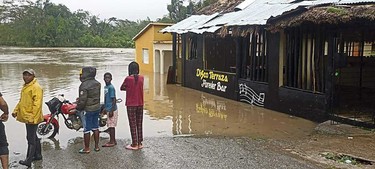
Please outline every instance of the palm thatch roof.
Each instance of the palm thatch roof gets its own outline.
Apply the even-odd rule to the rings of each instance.
[[[233,12],[235,7],[237,6],[245,0],[217,0],[216,2],[210,5],[203,8],[196,12],[196,14],[201,15],[210,15],[216,13],[226,13]]]
[[[304,23],[310,23],[319,25],[324,24],[330,25],[349,24],[354,24],[359,23],[369,25],[375,25],[375,4],[369,4],[367,5],[361,5],[339,6],[327,6],[315,7],[311,8],[306,11],[298,11],[293,14],[289,13],[275,18],[270,18],[268,22],[268,29],[274,32],[289,27],[293,27],[298,26]]]

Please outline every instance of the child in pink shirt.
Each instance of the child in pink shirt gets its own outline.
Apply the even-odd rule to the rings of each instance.
[[[143,91],[144,77],[141,75],[139,75],[139,65],[135,62],[131,62],[128,68],[129,76],[126,77],[120,89],[122,91],[126,91],[126,104],[128,117],[130,129],[132,140],[132,144],[126,146],[126,149],[135,150],[143,148],[142,142],[143,140],[143,133],[142,129],[143,117],[143,107],[144,103],[143,96]]]

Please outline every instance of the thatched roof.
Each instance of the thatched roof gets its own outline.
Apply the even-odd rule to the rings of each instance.
[[[280,16],[275,18],[271,18],[269,21],[268,26],[270,30],[275,31],[289,27],[293,27],[298,26],[304,23],[310,23],[319,25],[320,24],[334,25],[345,24],[355,24],[361,22],[361,24],[365,24],[375,25],[375,4],[371,4],[369,5],[363,5],[341,6],[327,6],[311,8],[304,12],[297,12],[296,11],[297,15],[285,14],[289,16]]]
[[[208,6],[203,8],[196,12],[196,14],[201,15],[210,15],[216,13],[224,13],[233,12],[235,7],[244,1],[245,0],[218,0],[218,1]]]

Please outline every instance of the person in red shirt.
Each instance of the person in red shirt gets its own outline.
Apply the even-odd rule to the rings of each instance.
[[[143,104],[144,106],[143,91],[144,77],[141,75],[139,75],[139,64],[135,62],[130,62],[128,69],[129,76],[126,77],[121,86],[120,91],[126,91],[126,99],[125,106],[127,107],[127,111],[130,129],[132,140],[132,144],[126,146],[126,149],[133,150],[137,150],[143,148],[142,142],[143,140],[143,133],[142,129],[143,117]]]

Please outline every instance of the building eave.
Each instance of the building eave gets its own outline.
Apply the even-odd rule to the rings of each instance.
[[[149,29],[153,26],[167,26],[165,27],[173,25],[172,23],[160,23],[154,22],[156,23],[150,23],[145,27],[136,35],[131,39],[134,41],[135,41],[141,36]]]

